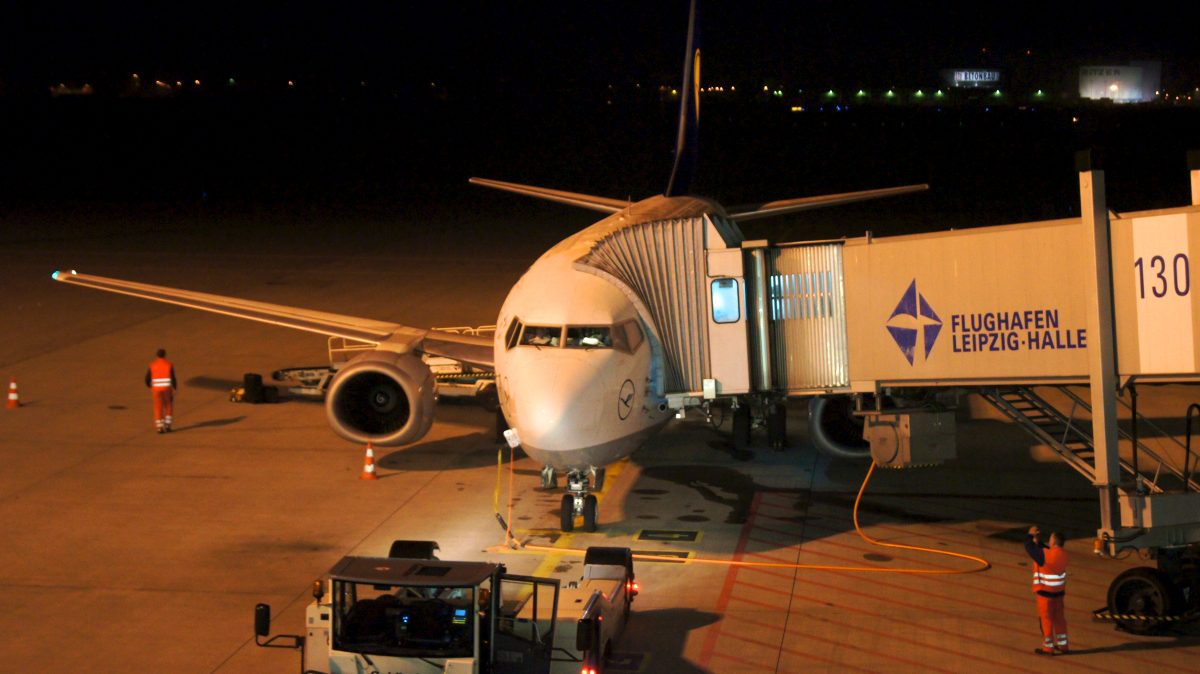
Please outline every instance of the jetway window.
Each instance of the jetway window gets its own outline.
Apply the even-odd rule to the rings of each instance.
[[[522,325],[518,319],[514,318],[507,329],[505,340],[506,349],[510,349],[517,344],[517,338],[520,333]]]
[[[736,279],[727,278],[714,280],[711,286],[713,320],[717,323],[730,323],[737,322],[740,318],[740,296],[738,283]]]
[[[613,344],[610,328],[606,326],[602,327],[587,326],[589,327],[567,327],[565,346],[569,348],[611,348]]]
[[[523,345],[560,347],[563,328],[559,326],[533,326],[525,326],[519,343]]]

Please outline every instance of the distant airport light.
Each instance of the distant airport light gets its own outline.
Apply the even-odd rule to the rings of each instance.
[[[770,90],[769,89],[768,85],[764,85],[763,87],[763,91],[765,92]]]
[[[885,94],[886,99],[887,98],[894,98],[896,95],[894,91],[895,90],[889,89]]]
[[[865,97],[867,95],[864,90],[860,89],[855,93],[856,97],[861,98]]]
[[[945,95],[943,91],[939,89],[935,93],[935,97],[941,98]]]
[[[236,83],[235,79],[231,77],[227,80],[227,84],[230,86],[234,86],[237,84]]]
[[[1109,86],[1109,91],[1114,93],[1118,92],[1119,88],[1118,83],[1114,83]]]
[[[671,95],[674,96],[678,95],[678,91],[675,89],[671,89]]]
[[[193,83],[197,86],[201,86],[201,82],[199,79],[195,79]]]
[[[177,81],[176,83],[176,87],[182,87],[182,83],[181,81]]]
[[[917,98],[924,98],[925,95],[922,90],[918,89],[915,93],[914,96]]]
[[[287,82],[287,86],[290,87],[294,87],[295,85],[294,81],[292,80],[288,80]]]
[[[1002,96],[1001,90],[1000,89],[996,89],[993,93],[993,97],[997,97],[998,98]]]
[[[1071,120],[1073,124],[1078,123],[1079,120],[1077,116],[1072,116]]]
[[[1040,89],[1036,91],[1035,96],[1036,97],[1044,97],[1045,94],[1044,94],[1043,90]]]
[[[833,98],[837,95],[836,94],[833,89],[830,89],[824,94],[826,98]]]
[[[790,108],[792,112],[797,112],[795,113],[803,112],[804,110],[803,106],[795,105]]]

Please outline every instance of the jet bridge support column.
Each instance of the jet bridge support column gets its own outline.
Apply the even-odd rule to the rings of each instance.
[[[1100,502],[1101,534],[1111,538],[1121,524],[1118,491],[1121,469],[1119,461],[1116,398],[1118,383],[1115,358],[1115,336],[1113,310],[1110,228],[1106,202],[1104,172],[1094,166],[1091,152],[1079,152],[1076,157],[1081,201],[1081,225],[1084,229],[1088,253],[1095,267],[1086,280],[1088,355],[1095,463],[1095,485],[1099,491]]]
[[[1190,176],[1191,196],[1191,201],[1192,205],[1200,205],[1200,150],[1192,150],[1187,153],[1187,157]]]

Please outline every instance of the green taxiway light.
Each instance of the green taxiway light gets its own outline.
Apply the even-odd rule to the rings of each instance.
[[[831,89],[825,93],[825,97],[831,98],[835,96],[836,96],[835,92]]]
[[[896,94],[893,90],[889,89],[885,94],[885,97],[889,98],[893,98]]]
[[[861,89],[857,91],[856,96],[857,97],[864,97],[867,95],[865,91]]]

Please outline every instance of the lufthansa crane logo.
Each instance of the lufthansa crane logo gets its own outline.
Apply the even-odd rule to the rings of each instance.
[[[618,396],[617,412],[620,420],[625,420],[629,415],[632,409],[632,405],[635,394],[635,388],[632,380],[626,379],[623,383]]]
[[[923,342],[924,360],[928,359],[943,325],[941,320],[931,307],[923,294],[918,293],[915,277],[903,295],[886,323],[886,328],[910,365],[914,364],[915,355],[919,337]]]

